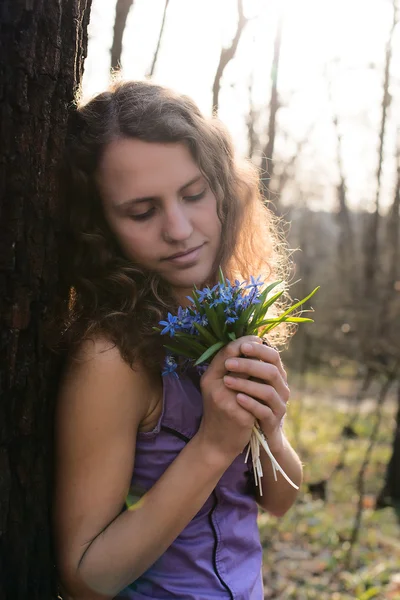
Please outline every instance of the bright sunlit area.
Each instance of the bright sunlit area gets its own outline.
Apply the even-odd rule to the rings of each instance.
[[[373,210],[376,191],[375,178],[377,169],[386,48],[393,24],[393,8],[390,0],[244,0],[243,7],[246,23],[241,32],[236,52],[224,69],[219,95],[219,116],[229,128],[240,154],[249,155],[249,112],[253,115],[257,141],[251,153],[254,161],[259,164],[267,139],[272,77],[277,79],[276,135],[273,158],[280,173],[286,164],[295,165],[296,185],[289,181],[280,195],[283,204],[296,202],[299,194],[314,208],[331,211],[337,206],[333,187],[338,184],[337,136],[332,122],[336,116],[342,140],[341,149],[343,168],[347,183],[349,207]],[[213,83],[222,48],[230,47],[237,28],[238,12],[236,0],[171,0],[166,11],[159,51],[152,79],[191,96],[205,113],[211,113]],[[134,0],[125,27],[120,63],[124,77],[142,79],[148,74],[158,42],[165,6],[165,0]],[[83,84],[83,94],[86,99],[105,88],[109,80],[111,47],[113,39],[115,0],[94,0],[89,31],[89,45]],[[391,99],[388,111],[381,183],[381,204],[384,210],[390,204],[395,168],[396,125],[399,121],[400,37],[398,26],[391,35],[392,54],[389,91]],[[273,69],[274,46],[280,28],[278,68]]]

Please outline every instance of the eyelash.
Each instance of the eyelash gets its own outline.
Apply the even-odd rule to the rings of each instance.
[[[152,215],[155,209],[153,207],[144,213],[139,215],[132,215],[129,217],[133,220],[138,221],[143,221],[149,219]],[[190,202],[195,202],[200,200],[204,197],[206,193],[206,189],[196,195],[184,197],[184,199]]]

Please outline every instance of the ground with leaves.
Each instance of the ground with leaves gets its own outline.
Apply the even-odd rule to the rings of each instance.
[[[352,399],[356,394],[358,383],[349,379],[332,380],[321,376],[308,376],[306,388],[302,390],[292,383],[292,395],[285,426],[286,433],[304,462],[304,484],[297,503],[283,518],[277,519],[264,514],[260,515],[259,522],[264,551],[264,567],[265,599],[326,600],[367,600],[371,599],[400,600],[400,520],[394,509],[374,510],[375,497],[379,493],[390,453],[394,424],[395,405],[393,397],[389,397],[383,408],[383,416],[377,439],[366,474],[363,501],[363,514],[358,540],[352,551],[350,563],[346,566],[350,545],[348,541],[353,527],[358,499],[356,480],[368,443],[375,417],[375,393],[379,388],[378,383],[361,405],[360,412],[354,426],[355,437],[348,440],[348,449],[343,468],[330,476],[338,460],[343,442],[341,432],[354,411]],[[325,501],[310,494],[306,485],[327,479],[327,497]]]

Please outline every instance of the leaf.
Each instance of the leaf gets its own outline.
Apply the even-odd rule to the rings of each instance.
[[[257,312],[259,313],[265,306],[265,302],[269,293],[278,285],[282,283],[282,281],[276,281],[271,284],[265,288],[262,292],[259,297],[259,303],[257,306]],[[269,300],[272,300],[271,304],[275,301],[271,299]]]
[[[257,315],[254,315],[252,320],[250,324],[251,327],[257,327],[257,321],[263,319],[270,306],[275,303],[278,298],[284,293],[284,289],[274,295],[260,306],[260,304],[257,311]]]
[[[197,329],[201,336],[210,344],[214,344],[218,341],[217,340],[207,329],[198,323],[194,322],[193,321],[193,326]]]
[[[177,347],[181,345],[185,348],[196,351],[198,357],[207,349],[208,345],[202,344],[197,336],[177,333],[179,334],[175,334],[175,338]]]
[[[225,345],[225,343],[221,341],[219,341],[209,348],[196,360],[195,365],[196,366],[205,361],[212,356],[221,348]]]
[[[184,356],[191,359],[196,359],[197,355],[196,353],[185,350],[183,348],[177,347],[173,345],[168,344],[163,347],[171,351],[175,354],[179,355]]]
[[[219,266],[219,281],[221,285],[225,286],[226,284],[223,272],[221,266]]]
[[[235,333],[236,332],[230,332],[229,334],[228,332],[228,337],[233,341],[235,341],[237,339]]]
[[[200,315],[203,314],[202,308],[198,299],[197,291],[197,287],[195,286],[194,285],[193,292],[193,300],[197,310]]]
[[[205,315],[206,313],[207,318],[212,329],[217,338],[221,340],[223,336],[223,325],[221,325],[216,313],[214,309],[209,307],[208,305],[204,305]]]
[[[235,324],[235,330],[237,333],[237,329],[242,326],[246,324],[249,319],[252,312],[256,310],[260,306],[257,304],[253,304],[249,306],[241,313],[241,314],[238,320]]]
[[[272,318],[266,319],[256,324],[256,325],[252,331],[257,331],[258,328],[268,324],[276,323],[277,324],[281,322],[297,323],[310,322],[314,322],[314,320],[309,318],[297,317],[292,317],[288,316],[283,318],[282,317]]]
[[[279,323],[285,320],[285,317],[298,307],[300,306],[313,296],[320,288],[320,286],[318,286],[306,297],[296,303],[288,309],[280,316],[276,322],[268,326],[262,331],[260,335],[262,336],[263,335],[272,329]]]
[[[360,595],[358,596],[358,600],[369,600],[376,597],[380,594],[381,589],[375,586],[370,588],[369,588],[364,592]]]

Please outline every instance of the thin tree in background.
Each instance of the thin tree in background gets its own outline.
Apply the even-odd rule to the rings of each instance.
[[[253,95],[254,79],[254,74],[253,71],[250,75],[248,87],[249,110],[246,119],[248,142],[248,158],[253,159],[255,153],[258,145],[258,136],[256,130],[256,125],[259,115],[259,110],[256,109],[254,105]]]
[[[387,279],[385,287],[385,296],[381,311],[381,335],[385,351],[400,358],[400,343],[396,331],[392,333],[393,323],[400,320],[400,301],[395,297],[399,295],[400,271],[400,130],[398,134],[397,157],[397,177],[393,202],[388,216],[386,236],[388,249]],[[397,414],[392,446],[392,454],[387,466],[384,484],[378,496],[376,503],[378,508],[386,506],[392,503],[400,503],[400,381],[398,381],[397,398]]]
[[[390,77],[390,70],[392,58],[392,48],[394,31],[398,21],[398,10],[397,1],[393,0],[393,19],[386,46],[382,105],[379,141],[378,163],[376,177],[376,182],[377,186],[376,191],[374,212],[372,216],[366,220],[366,224],[364,236],[364,295],[370,297],[373,302],[374,298],[370,295],[374,290],[376,275],[378,264],[377,258],[378,252],[378,234],[380,218],[380,204],[381,180],[385,134],[388,110],[390,105],[391,97],[389,93]]]
[[[133,4],[133,0],[117,0],[115,17],[113,39],[111,50],[111,71],[120,68],[121,64],[122,45],[123,37],[129,12]]]
[[[221,51],[219,62],[216,72],[213,85],[213,91],[212,106],[214,113],[218,113],[219,103],[219,97],[222,75],[228,63],[232,60],[235,55],[241,35],[248,20],[244,15],[243,8],[243,0],[238,0],[237,4],[238,14],[238,19],[236,32],[231,44],[228,48],[223,48]]]
[[[0,82],[2,93],[0,167],[0,316],[0,600],[48,600],[57,598],[49,519],[52,460],[52,428],[54,400],[60,363],[47,348],[44,340],[45,320],[60,293],[59,234],[61,219],[59,202],[60,192],[57,173],[66,135],[68,111],[81,80],[87,45],[87,30],[91,0],[24,2],[2,0],[0,15]]]
[[[147,77],[152,77],[154,73],[156,64],[157,63],[160,47],[164,31],[166,16],[168,8],[169,2],[169,0],[166,0],[164,8],[163,16],[160,30],[157,44],[152,63],[151,67],[148,73],[147,72]]]
[[[276,131],[276,116],[279,108],[278,91],[278,79],[280,55],[282,38],[283,16],[280,14],[275,38],[274,49],[274,53],[271,71],[271,88],[270,109],[268,129],[268,139],[262,155],[261,165],[262,183],[262,192],[265,198],[268,198],[270,190],[270,184],[273,174],[274,167],[273,160],[274,147]]]
[[[346,303],[350,303],[357,304],[358,298],[358,291],[357,270],[355,266],[357,262],[357,258],[355,255],[356,247],[354,241],[354,233],[351,220],[351,215],[348,204],[347,189],[348,189],[343,161],[343,143],[340,120],[335,105],[332,88],[333,86],[332,76],[327,74],[327,85],[328,99],[332,109],[332,122],[336,139],[336,159],[338,178],[338,182],[336,186],[337,208],[336,216],[339,229],[338,243],[337,247],[338,251],[338,260],[337,262],[340,279],[344,282],[347,294]],[[337,64],[339,70],[341,65]]]

